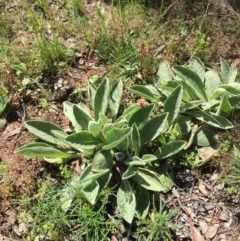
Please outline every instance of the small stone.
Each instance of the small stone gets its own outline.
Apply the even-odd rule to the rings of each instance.
[[[226,234],[221,234],[218,236],[220,240],[225,239],[226,239]]]
[[[215,181],[219,179],[220,178],[219,174],[215,173],[211,176],[210,180],[211,179],[213,181]]]
[[[211,210],[215,208],[215,205],[211,203],[207,204],[204,206],[207,211]]]
[[[221,212],[218,218],[222,221],[227,221],[228,219],[229,218],[227,213],[225,212]]]

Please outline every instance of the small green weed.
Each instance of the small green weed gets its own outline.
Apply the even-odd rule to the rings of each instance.
[[[19,220],[28,223],[29,230],[25,238],[27,240],[31,240],[39,238],[42,238],[54,241],[64,240],[68,239],[75,240],[103,240],[101,241],[107,240],[113,230],[117,228],[115,223],[108,219],[106,208],[108,203],[109,196],[111,192],[105,192],[100,194],[97,202],[94,206],[89,204],[80,192],[77,193],[73,202],[70,208],[66,213],[62,208],[61,195],[62,187],[53,187],[44,185],[34,199],[24,204],[28,212],[21,212],[18,217]]]
[[[229,194],[230,196],[235,202],[239,202],[240,198],[240,160],[240,154],[239,147],[235,146],[234,145],[233,156],[233,157],[229,166],[229,169],[227,174],[224,179],[225,181],[225,188],[224,190],[228,196]]]
[[[139,237],[144,236],[146,241],[160,240],[165,241],[171,241],[172,239],[172,235],[171,231],[178,229],[180,227],[172,222],[172,218],[179,212],[179,208],[176,208],[172,210],[167,210],[163,202],[160,197],[160,203],[158,209],[156,206],[156,202],[153,202],[153,209],[145,219],[139,219],[138,224],[138,228],[136,232],[137,234],[138,232]]]
[[[40,63],[41,61],[43,67],[43,71],[45,71],[50,74],[54,74],[59,70],[63,71],[69,66],[66,64],[72,63],[74,60],[75,54],[74,49],[67,47],[66,47],[62,44],[58,38],[56,38],[51,41],[48,40],[43,38],[40,38],[37,42],[37,47],[39,51],[40,55]]]

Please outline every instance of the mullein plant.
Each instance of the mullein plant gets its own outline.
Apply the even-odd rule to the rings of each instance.
[[[53,163],[63,163],[68,160],[76,159],[80,161],[81,165],[81,174],[73,176],[66,187],[62,191],[62,208],[66,211],[69,209],[77,191],[81,190],[87,199],[91,204],[95,204],[101,190],[109,187],[114,189],[117,200],[117,209],[121,217],[130,224],[136,213],[144,218],[148,214],[150,207],[150,196],[152,192],[168,192],[172,187],[173,183],[161,161],[176,154],[183,149],[187,142],[178,138],[163,144],[159,141],[159,137],[168,131],[178,114],[179,110],[179,106],[174,98],[169,97],[166,104],[173,113],[167,112],[167,108],[161,112],[157,112],[155,103],[150,104],[143,99],[119,112],[122,100],[123,84],[120,79],[111,85],[109,79],[104,79],[97,88],[90,80],[88,88],[91,109],[83,103],[75,104],[66,101],[63,105],[65,114],[71,122],[73,129],[70,134],[65,132],[58,126],[52,123],[45,121],[30,120],[25,123],[26,129],[40,139],[40,141],[28,144],[19,148],[15,153],[30,157],[42,157],[47,161]],[[178,102],[182,94],[183,90],[180,86],[175,92]]]

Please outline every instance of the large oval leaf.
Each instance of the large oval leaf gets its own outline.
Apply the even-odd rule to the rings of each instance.
[[[207,96],[206,96],[204,84],[198,74],[191,70],[182,66],[174,66],[173,68],[174,72],[178,75],[183,79],[183,83],[185,83],[187,88],[187,92],[190,88],[191,92],[192,93],[189,93],[193,99],[195,94],[199,99],[203,100],[207,100]]]
[[[97,181],[93,181],[89,183],[81,188],[81,190],[83,193],[86,199],[93,205],[95,204],[97,199],[100,187]]]
[[[144,188],[143,189],[140,185],[136,185],[136,189],[135,187],[136,193],[136,197],[137,205],[136,209],[139,214],[141,218],[145,218],[148,215],[150,206],[150,200],[149,191]]]
[[[143,145],[152,141],[155,139],[162,133],[166,130],[167,126],[167,119],[168,115],[167,113],[163,113],[163,114],[157,116],[153,118],[146,122],[140,131],[141,143]]]
[[[98,143],[99,145],[99,140],[96,138],[90,133],[86,131],[82,131],[70,135],[65,139],[69,144],[69,145],[75,149],[79,150],[86,149],[91,149],[95,148]]]
[[[98,120],[100,114],[105,114],[106,109],[107,109],[109,93],[109,81],[106,77],[106,79],[104,79],[97,89],[95,94],[94,103],[94,112],[95,120]]]
[[[168,62],[164,61],[162,62],[161,62],[159,66],[157,76],[158,74],[158,83],[162,83],[170,81],[173,79],[171,70],[169,65]]]
[[[221,69],[222,79],[224,84],[228,84],[234,82],[235,82],[235,81],[237,74],[237,68],[233,68],[229,66],[225,59],[221,58],[220,61],[221,59]]]
[[[186,146],[187,142],[182,140],[176,140],[178,141],[174,141],[161,146],[155,153],[156,156],[160,159],[162,159],[167,158],[176,154],[179,152]]]
[[[29,121],[25,122],[25,125],[29,132],[30,132],[39,138],[47,142],[58,145],[66,145],[66,143],[61,139],[59,139],[51,132],[54,131],[62,132],[64,136],[65,133],[61,128],[54,124],[50,122],[44,121],[38,121],[32,120],[34,121]]]
[[[159,178],[155,172],[148,170],[147,169],[138,167],[138,173],[133,177],[136,182],[144,188],[148,190],[159,192],[160,192],[166,189],[162,186],[162,185],[159,179]]]
[[[141,143],[140,134],[137,127],[135,123],[134,123],[132,127],[131,140],[132,148],[136,156],[138,155],[140,151]]]
[[[130,128],[114,128],[106,132],[104,135],[105,140],[103,148],[105,150],[111,149],[116,147],[121,143],[131,134],[132,128],[128,127]]]
[[[208,99],[210,99],[215,91],[216,91],[221,83],[220,77],[219,76],[216,70],[210,70],[206,72],[205,77],[205,81],[206,93],[208,97]]]
[[[129,126],[131,126],[135,123],[138,126],[142,123],[148,118],[149,118],[152,111],[154,107],[154,104],[149,104],[151,105],[147,105],[147,106],[140,109],[133,113],[131,117],[129,119]]]
[[[37,157],[56,158],[72,158],[77,157],[77,155],[73,153],[68,153],[67,151],[63,151],[53,147],[52,146],[45,143],[39,142],[35,142],[23,146],[18,149],[17,149],[15,153],[18,154],[30,157]]]
[[[225,84],[220,86],[220,88],[225,89],[229,94],[234,95],[240,95],[240,83],[231,83],[229,84]]]
[[[153,101],[151,102],[157,101],[152,91],[151,91],[146,87],[142,85],[135,85],[131,87],[130,88],[130,89],[132,92],[145,99],[148,100]]]
[[[81,125],[80,126],[78,122],[77,122],[73,112],[73,108],[74,104],[70,103],[72,102],[66,101],[63,104],[63,111],[65,116],[69,119],[76,131],[78,131],[82,130]]]
[[[219,115],[227,117],[232,113],[233,109],[233,108],[230,103],[227,97],[225,96],[224,96],[221,101],[219,107],[219,108],[217,112]]]
[[[187,113],[191,116],[195,117],[195,118],[208,124],[209,125],[222,129],[228,129],[233,128],[233,126],[231,122],[229,120],[222,116],[217,115],[213,113],[209,113],[199,110],[200,111],[191,112]]]
[[[136,175],[137,173],[137,167],[135,166],[128,166],[128,169],[124,172],[122,176],[122,180],[125,180],[130,178]]]
[[[117,203],[120,214],[126,222],[130,223],[131,224],[133,220],[136,208],[136,200],[135,195],[131,186],[128,180],[122,180],[119,188],[117,194]]]
[[[109,100],[109,107],[111,111],[113,117],[115,117],[118,113],[119,108],[121,103],[121,101],[123,90],[123,84],[121,80],[119,80],[115,82],[110,91]]]
[[[169,126],[171,126],[173,122],[177,117],[178,116],[181,105],[183,90],[181,86],[178,86],[178,87],[174,89],[172,93],[168,96],[164,104],[164,112],[168,112],[168,122]]]
[[[76,124],[82,128],[78,130],[86,130],[88,129],[88,125],[89,123],[92,119],[90,115],[85,109],[86,108],[82,108],[84,107],[79,105],[74,105],[73,108],[73,112]]]
[[[204,82],[205,70],[205,69],[204,65],[200,59],[194,56],[195,57],[193,57],[190,59],[189,68],[198,74],[198,75],[201,79],[203,83]]]
[[[111,150],[103,150],[101,151],[96,153],[93,159],[92,167],[92,171],[95,172],[101,172],[106,170],[110,171],[114,165],[114,152]]]

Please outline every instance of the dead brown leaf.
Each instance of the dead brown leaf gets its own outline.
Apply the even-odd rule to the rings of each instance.
[[[199,181],[198,188],[201,193],[206,196],[208,196],[208,190],[207,192],[206,187],[204,183],[200,178]]]
[[[204,220],[200,220],[199,223],[200,228],[203,234],[205,234],[206,233],[208,229],[208,225]]]
[[[214,224],[216,225],[209,226],[209,227],[206,233],[205,232],[205,237],[210,239],[214,238],[218,230],[219,226],[218,224]]]
[[[193,238],[192,236],[192,241],[205,241],[204,237],[202,236],[200,232],[197,228],[193,226],[192,229],[192,234]]]

